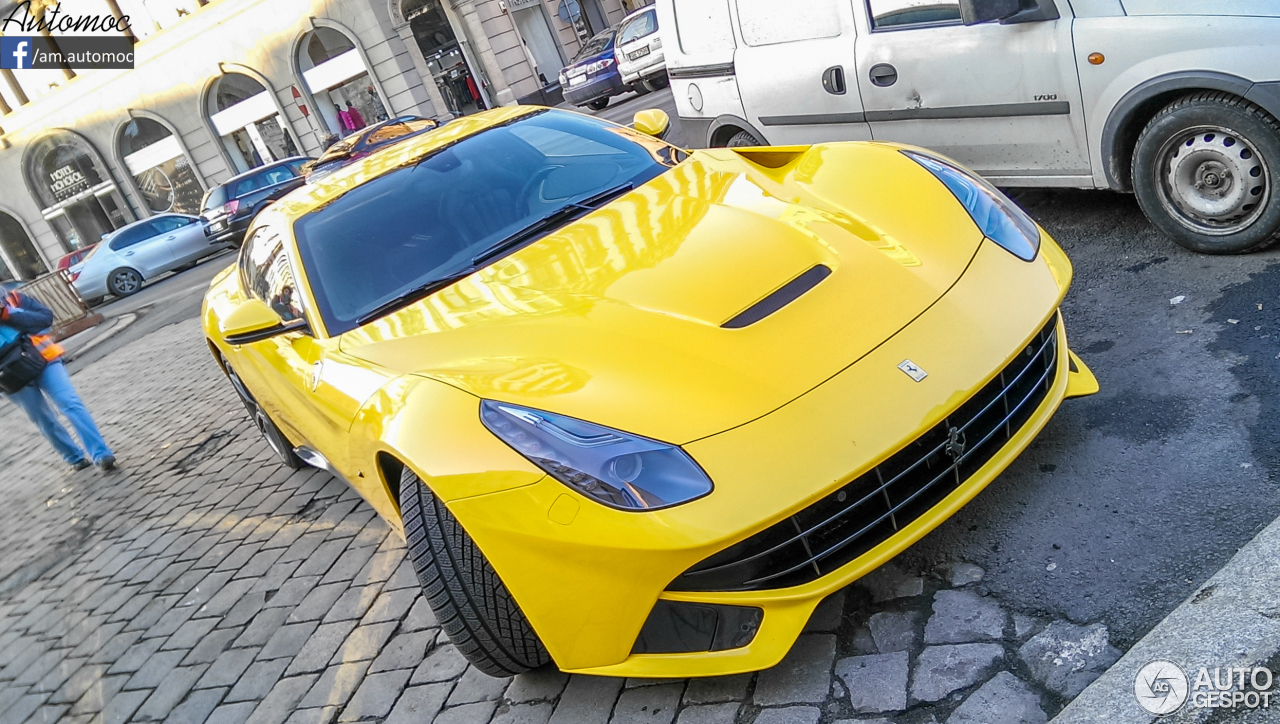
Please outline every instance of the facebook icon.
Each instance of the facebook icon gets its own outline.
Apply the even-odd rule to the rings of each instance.
[[[30,69],[33,64],[33,39],[29,37],[0,37],[0,68],[7,69]]]

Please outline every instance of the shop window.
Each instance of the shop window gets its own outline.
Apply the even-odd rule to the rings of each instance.
[[[474,72],[471,60],[464,51],[440,0],[405,0],[402,10],[433,79],[440,91],[449,112],[455,115],[464,115],[486,109],[488,105],[478,75]]]
[[[132,216],[109,173],[101,156],[84,137],[66,131],[53,131],[28,145],[23,166],[28,186],[42,210],[42,215],[51,225],[68,252],[96,243],[106,234],[131,222]]]
[[[277,104],[270,91],[254,78],[240,73],[227,73],[217,79],[210,88],[206,102],[210,120],[237,172],[243,172],[270,162],[298,155],[298,148],[287,122],[281,117]]]
[[[133,177],[138,190],[149,210],[154,213],[173,212],[191,214],[200,214],[200,203],[204,190],[182,149],[178,138],[163,124],[148,118],[135,118],[121,130],[118,140],[119,153],[128,171]]]
[[[4,212],[0,212],[0,252],[0,281],[8,281],[16,278],[26,280],[34,279],[48,272],[47,267],[37,251],[33,242],[21,224],[15,218]]]
[[[315,100],[317,111],[330,131],[338,136],[344,136],[363,127],[388,119],[388,112],[354,43],[343,33],[333,28],[319,27],[302,39],[298,49],[298,60],[303,80]]]

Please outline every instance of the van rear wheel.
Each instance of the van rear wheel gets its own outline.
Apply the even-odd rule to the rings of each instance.
[[[739,131],[730,137],[725,145],[730,148],[761,146],[765,144],[748,131]]]
[[[1133,187],[1142,210],[1156,227],[1186,249],[1208,254],[1238,254],[1261,250],[1275,243],[1280,235],[1280,195],[1275,187],[1280,169],[1280,125],[1257,105],[1223,92],[1206,92],[1186,96],[1159,112],[1145,127],[1137,141],[1132,163]]]

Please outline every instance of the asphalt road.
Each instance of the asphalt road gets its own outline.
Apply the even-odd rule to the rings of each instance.
[[[1008,607],[1029,614],[1108,624],[1115,644],[1127,648],[1195,589],[1280,512],[1280,424],[1280,399],[1275,382],[1280,353],[1280,250],[1235,257],[1209,257],[1186,252],[1158,234],[1145,220],[1132,196],[1104,192],[1024,190],[1013,195],[1065,248],[1075,264],[1075,283],[1063,307],[1071,345],[1094,371],[1103,389],[1094,397],[1068,401],[1028,451],[975,501],[900,558],[901,564],[925,573],[945,560],[969,560],[987,570],[984,585]],[[126,331],[75,363],[81,366],[169,323],[194,324],[208,280],[232,259],[225,255],[152,285],[133,298],[103,307],[103,313],[141,315]],[[663,107],[677,123],[670,140],[684,144],[669,90],[653,94],[618,98],[599,115],[624,123],[645,107]]]

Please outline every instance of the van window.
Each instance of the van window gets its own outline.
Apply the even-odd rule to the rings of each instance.
[[[961,13],[958,1],[954,0],[867,0],[873,29],[897,28],[913,26],[958,23],[961,19]]]
[[[683,53],[689,55],[694,55],[729,50],[735,48],[729,13],[728,0],[675,0],[674,9],[678,42]]]
[[[837,37],[842,32],[837,3],[832,0],[789,0],[782,2],[775,0],[737,0],[738,16],[744,41],[752,47],[804,40]]]

